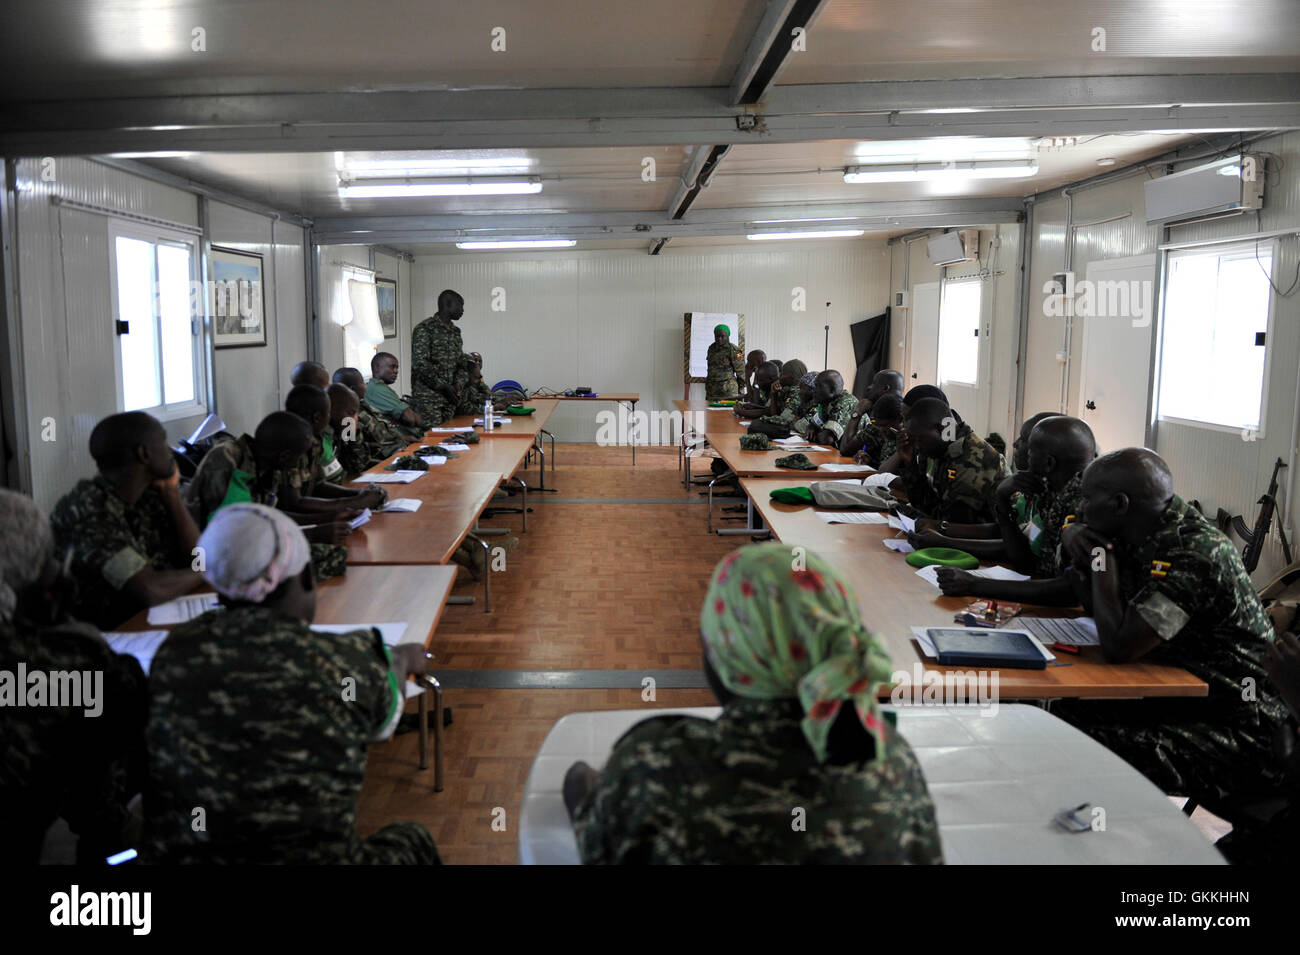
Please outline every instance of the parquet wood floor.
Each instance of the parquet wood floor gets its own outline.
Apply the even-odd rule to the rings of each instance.
[[[520,515],[502,514],[483,520],[484,527],[509,527],[521,543],[507,558],[507,571],[492,576],[493,613],[484,615],[481,605],[447,607],[434,640],[435,669],[699,669],[698,612],[715,562],[747,538],[719,538],[705,533],[705,510],[697,493],[681,488],[676,448],[639,448],[635,470],[628,449],[557,444],[556,473],[546,472],[547,486],[559,488],[559,494],[530,494],[529,533],[520,535]],[[518,811],[529,767],[548,730],[561,715],[584,710],[712,705],[708,690],[659,690],[655,703],[642,702],[640,690],[511,690],[446,690],[456,720],[446,731],[446,781],[443,793],[433,793],[433,770],[417,770],[417,734],[409,733],[371,749],[366,782],[358,807],[358,827],[364,835],[390,822],[409,819],[424,824],[433,835],[445,862],[457,864],[512,864],[517,861]],[[454,593],[481,596],[481,586],[462,573]],[[505,809],[506,832],[492,830],[493,809]],[[535,466],[523,476],[532,489],[539,483]],[[609,503],[565,502],[570,498],[610,498]],[[621,503],[624,498],[654,499],[654,503]]]

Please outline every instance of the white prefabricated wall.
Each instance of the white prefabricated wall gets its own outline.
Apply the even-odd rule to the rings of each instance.
[[[823,368],[826,304],[830,300],[829,366],[842,372],[851,389],[855,366],[849,325],[880,313],[887,302],[888,254],[882,241],[809,240],[755,248],[751,246],[668,248],[655,257],[642,251],[574,252],[547,251],[505,254],[460,253],[417,257],[412,270],[411,315],[416,322],[436,312],[438,292],[451,288],[465,296],[466,310],[461,323],[465,350],[482,352],[487,384],[513,378],[530,389],[588,386],[599,392],[635,392],[641,395],[640,411],[672,411],[671,400],[683,398],[683,315],[687,312],[743,313],[746,350],[761,348],[772,358],[803,360],[812,371]],[[580,406],[564,403],[547,427],[563,441],[594,441],[597,435],[599,412],[613,407],[604,403]],[[692,386],[692,397],[703,397],[703,385]],[[662,432],[651,440],[667,440]],[[493,301],[505,307],[494,312]]]
[[[26,443],[17,450],[35,500],[47,509],[78,480],[95,472],[86,444],[95,422],[117,410],[108,215],[53,204],[51,197],[195,227],[199,226],[199,197],[193,193],[87,159],[56,158],[50,175],[43,175],[42,160],[27,159],[17,162],[15,224],[20,308],[18,330],[26,411]],[[252,430],[263,415],[276,407],[287,367],[305,352],[306,333],[302,229],[213,201],[209,205],[213,243],[263,254],[268,346],[217,351],[214,358],[217,408],[232,430]],[[169,436],[176,440],[194,429],[197,417],[165,422]]]

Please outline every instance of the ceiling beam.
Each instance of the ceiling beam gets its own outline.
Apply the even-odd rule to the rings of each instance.
[[[962,135],[1079,135],[1113,132],[1208,132],[1300,127],[1300,73],[900,81],[773,87],[760,107],[730,106],[727,88],[566,89],[258,94],[0,103],[0,152],[11,157],[186,149],[250,152],[679,145],[915,138]]]
[[[733,106],[750,105],[760,102],[773,86],[794,50],[795,29],[807,30],[826,4],[826,0],[769,0],[765,13],[732,78],[728,99]]]
[[[313,238],[321,245],[351,244],[451,242],[467,239],[536,239],[545,238],[612,239],[632,238],[653,240],[697,236],[732,236],[754,231],[775,231],[823,226],[880,230],[902,228],[954,227],[1018,222],[1024,211],[1020,197],[962,199],[930,199],[803,205],[744,207],[700,210],[680,220],[672,220],[663,211],[553,214],[392,216],[323,218],[314,221]],[[803,220],[792,222],[775,222],[770,220]]]

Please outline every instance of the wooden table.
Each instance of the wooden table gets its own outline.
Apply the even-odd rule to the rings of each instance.
[[[731,473],[715,477],[709,484],[707,528],[712,533],[713,485],[725,476],[807,479],[815,472],[778,467],[775,460],[795,453],[803,453],[813,463],[819,465],[827,463],[853,465],[853,459],[841,456],[837,450],[822,452],[799,452],[778,446],[773,451],[751,451],[740,449],[740,434],[724,432],[707,432],[710,443]],[[864,465],[851,472],[821,472],[814,480],[832,480],[875,473],[873,468]],[[746,534],[746,529],[720,529],[716,532],[721,535]]]
[[[558,401],[578,401],[582,402],[607,401],[622,404],[629,404],[631,411],[635,413],[635,407],[640,399],[639,393],[597,392],[599,393],[587,396],[573,395],[549,395],[532,397],[527,400],[531,402],[543,400],[543,398]],[[636,443],[632,440],[632,462],[635,467],[636,461]]]
[[[915,572],[898,553],[885,549],[881,541],[899,532],[879,524],[827,524],[815,515],[816,506],[794,506],[771,501],[770,490],[783,487],[808,486],[815,481],[744,478],[739,482],[775,538],[786,544],[802,546],[828,560],[855,590],[865,623],[885,644],[896,669],[912,673],[915,664],[942,674],[964,672],[959,668],[938,666],[924,659],[911,634],[910,626],[953,626],[953,615],[969,603],[970,597],[945,597]],[[1003,669],[999,672],[999,693],[1003,698],[1138,697],[1207,696],[1208,685],[1180,668],[1145,662],[1109,664],[1104,661],[1099,647],[1084,647],[1079,656],[1059,661],[1069,666],[1048,666],[1045,670]],[[1035,615],[1060,616],[1060,608],[1025,608]]]
[[[499,412],[497,416],[511,418],[510,422],[494,428],[490,434],[483,430],[481,414],[457,416],[437,426],[441,428],[455,427],[461,430],[478,430],[483,436],[502,437],[506,436],[532,438],[542,429],[558,406],[558,398],[536,398],[525,402],[522,406],[536,408],[532,415],[510,415],[505,412]],[[427,435],[431,439],[441,436],[436,434]],[[475,420],[481,422],[475,426]]]
[[[699,442],[693,441],[688,447],[688,440],[702,437],[709,432],[716,434],[730,433],[739,435],[746,433],[751,422],[757,419],[741,419],[730,409],[710,408],[707,399],[675,400],[671,402],[683,418],[681,444],[679,450],[679,469],[684,466],[683,487],[690,488],[690,446],[697,446]],[[703,443],[709,444],[706,437]]]

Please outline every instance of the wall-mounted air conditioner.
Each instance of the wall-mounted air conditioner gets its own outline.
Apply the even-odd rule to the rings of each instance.
[[[978,230],[964,230],[959,232],[948,232],[927,240],[927,253],[932,264],[936,266],[944,266],[977,259],[978,246]]]
[[[1262,208],[1265,156],[1247,154],[1228,157],[1211,163],[1148,181],[1144,184],[1146,222],[1166,224],[1215,216],[1234,214]]]

